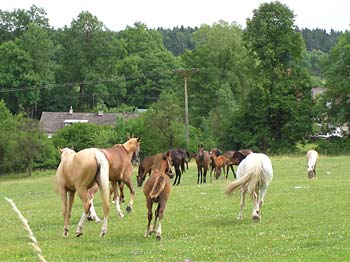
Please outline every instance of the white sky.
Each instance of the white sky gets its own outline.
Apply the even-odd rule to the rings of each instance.
[[[0,9],[3,11],[11,11],[16,8],[23,9],[29,9],[32,4],[44,8],[49,19],[50,24],[56,28],[62,27],[65,25],[69,26],[73,19],[77,18],[78,14],[82,11],[89,11],[99,19],[109,29],[115,31],[123,30],[127,26],[131,26],[136,22],[141,22],[147,25],[148,28],[156,28],[161,26],[165,28],[171,28],[175,26],[188,26],[193,27],[205,24],[211,25],[215,22],[222,20],[230,23],[235,21],[244,28],[246,25],[246,18],[251,18],[253,14],[253,10],[258,8],[261,3],[272,1],[252,0],[191,0],[172,0],[174,1],[163,0],[74,0],[0,0]],[[311,29],[318,28],[329,30],[332,29],[339,31],[350,30],[350,0],[279,0],[290,8],[296,16],[295,23],[299,28],[307,28]]]

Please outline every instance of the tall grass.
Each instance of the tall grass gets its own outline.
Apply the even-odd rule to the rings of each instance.
[[[174,187],[166,209],[163,224],[163,236],[161,241],[156,241],[155,237],[144,238],[147,220],[145,201],[141,188],[136,188],[136,198],[133,212],[120,220],[112,206],[107,235],[103,238],[99,237],[101,225],[90,222],[85,224],[83,237],[75,238],[74,233],[82,211],[80,198],[76,198],[72,214],[69,238],[62,237],[63,223],[60,198],[53,191],[53,171],[51,175],[36,175],[32,177],[0,178],[0,208],[1,212],[0,261],[39,261],[29,242],[30,242],[17,217],[3,197],[12,198],[27,220],[38,241],[47,261],[239,261],[347,261],[350,256],[350,228],[349,224],[350,184],[350,156],[321,156],[317,168],[317,180],[307,180],[305,157],[276,156],[272,159],[274,170],[274,178],[268,190],[262,212],[262,221],[257,224],[251,221],[251,200],[247,198],[243,222],[236,219],[239,209],[239,193],[229,197],[224,196],[225,185],[234,178],[231,173],[228,181],[221,178],[205,185],[196,185],[196,169],[194,163],[190,163],[190,169],[184,173],[180,186]],[[102,202],[99,194],[95,200],[97,213],[102,217]],[[127,204],[122,204],[124,210]],[[127,199],[130,194],[126,191]]]

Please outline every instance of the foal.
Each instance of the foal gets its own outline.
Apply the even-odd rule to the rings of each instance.
[[[314,150],[309,150],[307,153],[307,163],[308,161],[307,167],[308,177],[309,179],[316,178],[316,163],[318,159],[318,152]]]
[[[146,237],[150,236],[152,232],[156,232],[156,239],[159,240],[161,239],[162,231],[161,224],[165,208],[171,192],[171,187],[170,180],[169,176],[173,177],[172,173],[169,172],[171,165],[171,156],[169,152],[165,154],[159,154],[155,156],[154,164],[153,166],[151,175],[146,182],[143,188],[143,191],[146,198],[146,202],[148,211],[148,222],[146,231],[144,236]],[[152,209],[153,203],[159,203],[155,211],[155,217],[154,226],[151,226],[152,216]],[[155,231],[157,220],[159,218],[159,224],[157,230]]]

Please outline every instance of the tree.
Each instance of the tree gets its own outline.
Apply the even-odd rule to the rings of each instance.
[[[0,47],[0,85],[3,92],[1,95],[9,106],[11,112],[18,113],[24,110],[28,116],[33,117],[37,116],[36,111],[37,105],[41,98],[40,94],[41,90],[40,87],[46,84],[54,83],[54,69],[52,61],[54,50],[54,44],[50,39],[47,32],[39,26],[33,24],[28,26],[26,31],[20,36],[13,41],[4,42]]]
[[[301,68],[300,64],[305,47],[300,33],[296,32],[294,24],[294,14],[287,6],[277,2],[261,4],[258,10],[254,10],[252,19],[247,19],[247,28],[244,34],[244,40],[251,56],[255,58],[255,82],[241,106],[241,114],[239,126],[241,130],[251,130],[250,134],[245,134],[245,141],[236,141],[242,144],[251,145],[258,142],[260,149],[264,151],[273,148],[280,148],[291,147],[311,133],[312,121],[311,109],[312,105],[310,79],[305,69]],[[255,137],[259,137],[259,141],[255,141]]]
[[[161,92],[165,90],[167,91],[176,89],[174,78],[175,79],[174,69],[178,68],[178,62],[174,55],[165,48],[160,34],[155,30],[148,29],[143,23],[137,23],[132,27],[128,27],[123,31],[118,34],[118,38],[124,45],[127,51],[125,58],[118,62],[118,75],[125,79],[127,90],[127,95],[124,103],[133,105],[139,108],[147,108],[157,100]]]
[[[50,28],[48,18],[46,17],[46,13],[43,9],[36,6],[32,5],[29,10],[20,9],[16,9],[13,11],[4,11],[0,10],[0,44],[9,41],[13,41],[17,38],[24,34],[30,27],[34,25],[39,27],[47,31]]]
[[[16,134],[16,120],[8,109],[7,109],[3,100],[0,100],[0,120],[1,118],[0,125],[0,175],[10,172],[13,168],[16,162],[15,157],[16,153],[15,148],[15,144],[16,144],[14,135]]]
[[[32,174],[33,165],[35,158],[35,156],[39,154],[42,148],[42,143],[44,134],[40,130],[39,125],[39,121],[29,118],[23,117],[19,114],[19,120],[17,129],[17,143],[16,148],[17,156],[20,161],[19,162],[24,167],[30,177]]]
[[[57,41],[62,47],[62,52],[58,57],[58,62],[61,66],[57,71],[57,81],[61,83],[73,82],[69,85],[64,85],[61,89],[56,91],[60,94],[65,93],[71,94],[71,98],[63,102],[66,109],[71,105],[81,111],[91,110],[99,103],[114,107],[123,101],[126,94],[125,84],[117,76],[117,70],[116,65],[118,60],[125,56],[125,51],[123,47],[116,38],[115,34],[107,29],[97,17],[88,12],[81,12],[76,19],[73,20],[69,28],[65,27],[62,31],[58,31],[55,37]],[[71,99],[75,97],[78,99]],[[78,104],[71,104],[77,102]]]
[[[331,51],[329,57],[326,62],[325,70],[326,78],[326,91],[323,100],[324,109],[326,112],[326,121],[336,126],[347,125],[350,127],[350,83],[349,81],[350,73],[349,69],[350,65],[350,32],[346,31],[339,39],[339,41]]]
[[[198,68],[199,72],[192,77],[189,86],[189,108],[191,124],[197,127],[201,126],[202,120],[208,116],[210,111],[217,107],[218,95],[221,95],[216,90],[229,86],[230,92],[234,96],[230,98],[238,101],[242,96],[249,84],[250,72],[249,74],[250,61],[247,51],[242,42],[242,29],[235,23],[230,24],[224,21],[220,21],[211,26],[205,25],[201,26],[194,34],[194,39],[196,43],[196,48],[191,51],[185,52],[181,57],[186,68]]]

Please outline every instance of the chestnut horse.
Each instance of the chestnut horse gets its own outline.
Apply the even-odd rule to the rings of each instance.
[[[154,164],[152,169],[152,173],[146,182],[143,188],[143,191],[146,198],[146,202],[148,211],[148,222],[146,231],[144,236],[147,237],[151,235],[151,233],[156,231],[156,239],[159,240],[161,239],[162,231],[162,227],[161,225],[164,213],[165,208],[171,192],[171,188],[170,179],[173,177],[172,172],[170,176],[169,172],[171,165],[171,155],[169,151],[165,154],[159,154],[155,156]],[[159,203],[155,211],[155,215],[154,226],[151,226],[152,218],[152,209],[153,203]],[[157,222],[157,218],[159,221],[157,230],[155,231]]]
[[[121,183],[126,185],[129,188],[131,196],[126,210],[129,214],[132,210],[135,192],[134,188],[132,184],[132,175],[133,167],[131,161],[134,155],[138,156],[140,148],[140,138],[133,137],[128,139],[125,143],[116,145],[108,149],[99,149],[106,157],[109,163],[109,176],[115,196],[114,200],[115,202],[118,215],[122,218],[124,216],[120,208],[120,201],[118,192],[117,187],[117,183]]]
[[[245,196],[246,192],[252,195],[253,205],[252,218],[254,222],[259,222],[261,219],[261,210],[264,198],[269,184],[273,178],[273,171],[272,164],[270,159],[267,155],[260,153],[250,153],[239,165],[237,171],[237,180],[233,181],[227,186],[226,193],[228,195],[232,193],[236,189],[241,186],[241,190],[240,211],[238,217],[239,220],[242,220],[243,216],[243,209],[245,200]]]
[[[90,206],[94,211],[92,203],[92,197],[88,190],[96,187],[97,183],[99,187],[102,195],[104,217],[100,236],[104,236],[107,231],[107,227],[109,211],[109,164],[104,154],[103,154],[97,149],[83,150],[77,153],[73,150],[66,148],[61,151],[61,161],[57,169],[55,178],[56,190],[60,193],[62,201],[62,207],[64,218],[64,226],[63,235],[68,237],[69,227],[69,221],[75,196],[75,192],[77,191],[83,203],[83,214],[78,225],[76,233],[77,237],[83,235],[82,228],[84,223],[90,211]]]
[[[214,148],[210,151],[209,155],[212,161],[212,168],[210,172],[210,182],[212,182],[212,172],[215,168],[215,178],[217,179],[219,178],[221,174],[221,170],[225,171],[225,168],[227,160],[225,156],[221,154],[220,150],[216,149],[218,148]]]
[[[202,183],[202,182],[206,183],[206,175],[209,167],[210,161],[209,152],[205,151],[202,144],[199,144],[198,147],[198,152],[195,158],[197,166],[198,175],[197,184]]]

